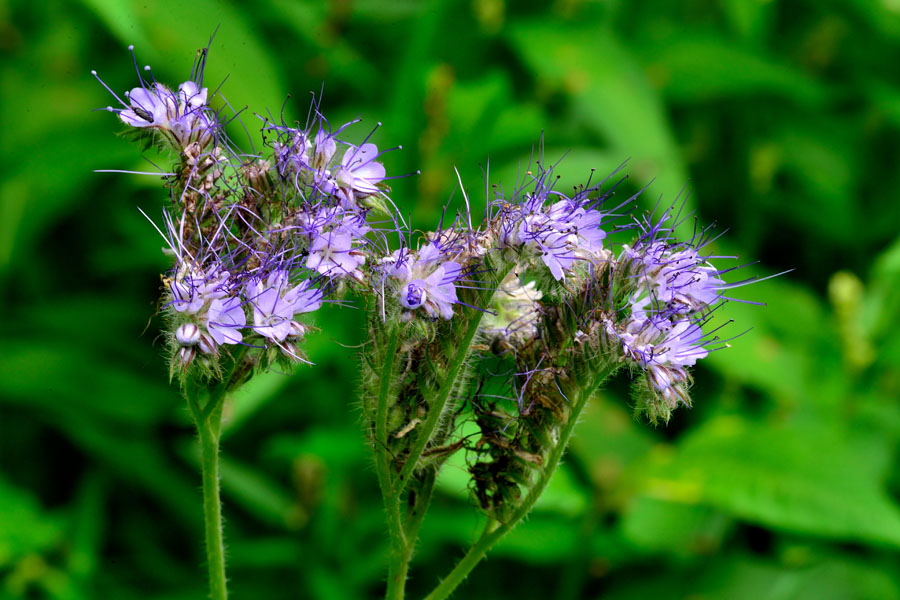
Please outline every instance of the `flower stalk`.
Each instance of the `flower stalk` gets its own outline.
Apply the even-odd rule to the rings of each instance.
[[[189,408],[197,429],[201,453],[201,474],[202,480],[205,541],[210,590],[210,599],[215,600],[226,600],[227,590],[225,570],[225,553],[220,492],[219,467],[219,447],[223,409],[225,397],[225,385],[220,383],[204,390],[204,394],[191,393],[197,389],[185,391]],[[206,396],[206,404],[201,404],[199,396]]]

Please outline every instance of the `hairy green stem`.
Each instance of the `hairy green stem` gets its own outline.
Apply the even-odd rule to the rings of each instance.
[[[209,398],[205,406],[201,406],[197,398],[190,392],[186,392],[188,404],[197,427],[201,450],[201,463],[206,551],[210,585],[210,599],[215,600],[227,600],[224,545],[220,495],[218,462],[222,412],[226,388],[225,383],[220,383],[208,392]]]
[[[405,537],[405,543],[403,550],[396,563],[392,565],[397,580],[401,582],[399,598],[403,598],[403,592],[419,529],[423,521],[432,497],[438,468],[428,467],[421,480],[421,484],[417,492],[414,503],[406,518],[404,527]]]
[[[391,546],[391,554],[389,562],[386,598],[392,600],[403,600],[406,575],[407,541],[403,527],[398,497],[394,492],[392,465],[392,457],[388,448],[387,430],[388,406],[393,369],[397,354],[397,349],[401,327],[393,326],[388,336],[381,373],[379,396],[376,403],[375,426],[375,437],[376,473],[387,515],[388,530]]]
[[[605,380],[606,376],[597,377],[596,384],[578,392],[572,413],[561,433],[558,443],[554,446],[542,470],[538,480],[507,522],[502,523],[489,519],[482,534],[462,559],[439,585],[424,600],[443,600],[449,597],[493,546],[522,520],[531,510],[547,486],[561,460],[578,419],[589,398],[600,384]]]
[[[411,557],[418,531],[425,516],[432,497],[437,476],[438,467],[431,466],[427,468],[421,479],[421,485],[418,491],[416,500],[407,518],[405,528],[406,536],[409,541],[407,550],[406,561],[408,563]]]

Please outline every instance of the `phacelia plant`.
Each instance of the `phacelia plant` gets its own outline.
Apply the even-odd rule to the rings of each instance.
[[[727,283],[710,250],[711,230],[700,229],[688,240],[674,235],[682,218],[675,207],[635,216],[635,197],[612,201],[622,178],[617,171],[602,181],[589,180],[569,194],[559,190],[553,168],[542,165],[511,191],[495,185],[482,219],[470,213],[468,197],[454,219],[445,217],[433,231],[419,233],[403,221],[391,198],[381,150],[366,137],[360,144],[347,141],[354,121],[336,126],[326,118],[316,97],[304,125],[259,117],[266,146],[261,154],[241,152],[224,132],[224,118],[203,79],[207,49],[199,51],[190,78],[173,89],[156,81],[149,68],[138,70],[137,86],[119,96],[108,87],[119,106],[106,107],[127,131],[171,151],[175,163],[164,179],[169,198],[158,226],[171,261],[162,301],[171,378],[180,383],[201,441],[207,547],[212,598],[227,597],[217,459],[223,406],[229,394],[259,372],[310,362],[303,349],[304,339],[316,331],[304,320],[328,302],[358,304],[369,312],[360,358],[362,412],[386,510],[391,546],[386,598],[402,598],[410,560],[440,467],[456,452],[466,453],[472,501],[485,515],[485,532],[428,598],[447,598],[490,547],[529,513],[557,468],[585,403],[619,369],[631,372],[634,409],[653,423],[666,422],[679,406],[690,406],[691,366],[725,344],[713,322],[730,289],[747,282]],[[478,435],[459,434],[465,420]]]

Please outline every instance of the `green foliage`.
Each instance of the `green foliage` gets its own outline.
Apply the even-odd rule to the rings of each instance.
[[[385,122],[372,138],[380,147],[405,146],[383,157],[390,174],[423,173],[393,182],[393,196],[416,228],[430,228],[456,186],[456,165],[477,213],[484,204],[483,168],[507,192],[531,165],[529,148],[544,136],[544,161],[561,163],[562,187],[581,183],[592,167],[601,177],[627,159],[631,178],[618,193],[623,199],[653,179],[641,208],[673,200],[686,184],[700,224],[716,221],[731,230],[710,249],[755,264],[730,275],[735,279],[795,268],[790,275],[732,292],[768,307],[731,303],[721,311],[722,337],[739,336],[694,372],[693,404],[656,429],[633,420],[626,372],[590,401],[563,463],[534,512],[460,588],[460,598],[900,598],[900,495],[896,450],[900,437],[900,338],[893,330],[900,307],[900,168],[900,79],[893,65],[900,41],[900,20],[894,2],[701,0],[697,2],[290,2],[16,2],[2,8],[0,239],[0,598],[199,598],[205,593],[197,444],[178,387],[169,384],[157,309],[162,241],[136,207],[156,219],[165,200],[157,178],[91,172],[95,169],[153,170],[109,113],[90,111],[115,102],[88,74],[93,68],[119,93],[136,85],[127,44],[160,80],[177,85],[215,29],[206,82],[222,89],[232,106],[279,114],[284,99],[285,120],[305,119],[309,92],[325,84],[324,112],[335,122],[361,115],[366,123]],[[230,582],[234,598],[374,598],[383,595],[387,545],[381,496],[360,426],[358,345],[365,341],[362,310],[323,310],[304,350],[316,365],[258,377],[227,401],[222,434],[222,483]],[[408,588],[412,599],[428,592],[479,531],[462,462],[450,462],[437,483],[432,510],[422,528]],[[241,118],[257,144],[258,119],[247,112]],[[146,158],[166,170],[172,159],[150,152]],[[247,138],[237,120],[228,127],[234,138]]]

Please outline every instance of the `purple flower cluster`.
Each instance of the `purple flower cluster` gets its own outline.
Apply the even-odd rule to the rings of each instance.
[[[607,258],[603,245],[607,232],[601,227],[615,217],[612,213],[601,210],[602,198],[596,198],[597,186],[584,188],[574,195],[569,196],[557,191],[548,183],[553,170],[549,170],[534,180],[534,189],[526,193],[519,203],[513,204],[502,199],[498,204],[500,208],[499,239],[501,245],[537,253],[557,281],[564,279],[566,274],[574,269],[579,261],[587,264]]]
[[[308,327],[294,319],[298,315],[314,311],[321,307],[324,295],[323,290],[314,286],[316,279],[303,267],[283,253],[270,258],[259,250],[242,247],[229,248],[228,237],[224,232],[232,228],[239,211],[233,210],[220,216],[230,227],[224,225],[190,252],[182,242],[174,220],[166,214],[167,230],[166,239],[177,261],[171,275],[167,280],[167,306],[174,331],[174,364],[186,369],[199,354],[211,359],[218,357],[222,346],[242,344],[253,347],[276,347],[288,360],[305,361],[296,345],[308,331]]]
[[[199,354],[214,360],[224,346],[264,348],[296,361],[303,359],[297,345],[309,329],[297,319],[322,307],[327,293],[355,292],[377,296],[382,320],[448,322],[468,307],[485,313],[481,334],[508,347],[521,347],[545,336],[560,303],[579,313],[569,335],[579,345],[601,337],[616,360],[638,367],[651,394],[671,409],[680,402],[688,404],[689,367],[708,354],[713,341],[703,330],[727,285],[705,251],[706,232],[688,242],[675,241],[668,211],[656,222],[645,220],[618,227],[619,211],[635,197],[609,210],[605,204],[619,183],[600,190],[608,179],[563,193],[557,189],[552,167],[529,177],[527,184],[506,197],[500,189],[489,203],[484,224],[473,228],[468,198],[453,224],[417,242],[389,198],[383,154],[371,140],[374,130],[359,143],[346,142],[343,135],[358,119],[333,128],[314,99],[305,126],[263,117],[262,131],[268,151],[266,156],[239,153],[221,131],[203,80],[204,50],[189,79],[176,92],[149,77],[121,98],[117,117],[132,129],[157,131],[179,148],[183,168],[168,175],[173,204],[165,215],[166,237],[176,263],[170,275],[166,302],[172,322],[171,338],[177,365],[187,368]],[[638,239],[614,252],[608,236],[635,229]],[[387,240],[397,235],[401,248],[393,251]]]
[[[629,290],[626,307],[606,322],[608,336],[619,340],[627,361],[641,369],[647,389],[653,396],[662,400],[660,416],[665,416],[680,403],[691,405],[687,390],[691,382],[687,369],[709,354],[709,345],[722,343],[718,337],[711,337],[703,331],[712,311],[724,300],[722,291],[727,285],[720,276],[722,272],[709,261],[714,257],[702,254],[703,249],[710,241],[706,230],[688,242],[675,241],[672,231],[663,226],[672,219],[668,211],[655,223],[645,221],[636,223],[641,233],[633,246],[624,246],[618,258],[618,268],[622,277],[618,283]]]
[[[357,121],[352,121],[331,132],[325,119],[318,111],[318,107],[314,102],[315,125],[304,128],[273,124],[267,121],[263,128],[264,133],[274,134],[276,140],[271,143],[276,169],[281,178],[289,183],[301,204],[289,226],[294,234],[305,240],[307,252],[306,268],[331,278],[351,278],[361,282],[365,281],[366,247],[368,243],[366,235],[373,230],[367,222],[369,208],[361,202],[372,196],[386,196],[382,183],[386,178],[385,168],[377,159],[380,155],[376,145],[368,142],[358,146],[343,141],[337,136]],[[340,161],[337,157],[342,147],[343,151]]]
[[[356,207],[359,201],[370,196],[384,193],[382,183],[386,178],[385,168],[377,159],[382,155],[375,144],[366,142],[359,146],[339,140],[338,136],[358,119],[347,123],[332,132],[328,129],[328,122],[318,111],[318,106],[314,103],[313,107],[317,116],[315,125],[306,127],[279,125],[267,121],[262,131],[275,135],[276,139],[272,144],[273,153],[280,176],[290,179],[297,192],[308,200],[320,196],[326,197],[334,196],[346,207]],[[341,159],[337,159],[339,148],[343,148]],[[311,132],[317,127],[316,133]]]
[[[173,364],[184,371],[200,355],[212,366],[224,346],[275,349],[290,360],[303,360],[296,343],[309,331],[296,317],[319,309],[325,301],[325,292],[337,290],[342,282],[371,290],[369,266],[378,270],[378,282],[384,275],[378,261],[383,254],[372,249],[373,226],[368,222],[371,210],[392,205],[386,194],[386,171],[378,147],[367,137],[359,144],[341,139],[355,120],[333,129],[313,101],[307,126],[278,124],[266,118],[261,128],[271,154],[265,157],[239,153],[218,127],[218,114],[207,104],[211,99],[202,79],[206,56],[203,50],[190,78],[173,90],[154,79],[149,68],[137,69],[140,85],[119,97],[107,86],[122,108],[106,107],[134,132],[156,132],[178,149],[185,167],[168,175],[173,205],[164,214],[164,237],[176,262],[168,277],[165,302],[172,326]],[[400,301],[404,309],[422,308],[426,316],[451,318],[456,298],[454,284],[462,269],[458,265],[442,262],[426,247],[395,265],[392,280],[408,289]]]
[[[170,306],[177,316],[176,320],[180,322],[175,331],[175,338],[178,345],[177,358],[181,364],[188,365],[195,358],[198,348],[203,354],[218,355],[218,346],[225,344],[236,344],[242,341],[241,329],[246,325],[246,318],[239,298],[232,296],[228,289],[230,274],[214,267],[205,271],[197,269],[185,262],[176,267],[175,275],[168,283],[171,299]]]

